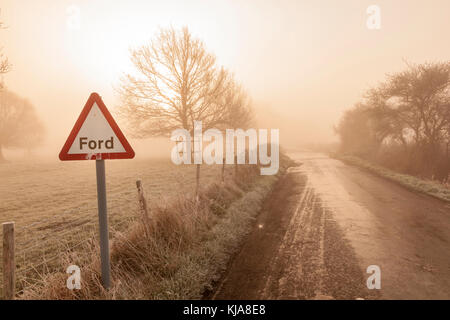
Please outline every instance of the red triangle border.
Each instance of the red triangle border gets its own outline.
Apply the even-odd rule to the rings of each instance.
[[[121,159],[134,159],[135,153],[110,113],[106,107],[98,93],[94,92],[90,96],[85,105],[70,134],[59,155],[59,159],[62,161],[79,160],[98,160]],[[125,149],[125,152],[119,153],[107,153],[87,154],[89,153],[81,154],[68,154],[68,152],[94,104],[96,103],[119,140]]]

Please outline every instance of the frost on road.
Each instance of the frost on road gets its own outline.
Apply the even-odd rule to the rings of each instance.
[[[311,153],[297,153],[290,156],[302,164],[298,167],[290,168],[288,174],[282,178],[267,201],[254,229],[219,285],[214,299],[393,299],[450,299],[450,205],[434,198],[409,191],[393,183],[323,155]],[[365,272],[369,265],[378,265],[381,270],[381,289],[369,290],[365,284],[369,275]]]

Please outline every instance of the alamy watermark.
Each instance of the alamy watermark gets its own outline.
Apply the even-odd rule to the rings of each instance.
[[[66,273],[70,274],[66,282],[66,285],[69,290],[72,290],[77,289],[77,290],[81,289],[81,272],[80,268],[76,265],[71,265],[66,269]]]
[[[249,129],[245,131],[241,129],[225,129],[225,138],[224,140],[223,132],[215,128],[202,131],[202,121],[194,121],[193,138],[187,129],[177,129],[172,132],[171,140],[177,142],[171,153],[171,159],[174,164],[224,164],[234,164],[236,159],[237,164],[246,164],[246,154],[248,154],[248,164],[260,164],[264,166],[260,170],[261,175],[274,175],[278,172],[279,166],[279,129],[270,129],[270,144],[267,129]],[[203,142],[209,142],[204,148]],[[268,151],[270,145],[270,155]]]
[[[366,25],[369,30],[380,30],[381,28],[381,10],[380,6],[376,5],[371,5],[367,8],[366,12],[368,16],[366,21]]]
[[[379,266],[377,265],[370,265],[369,267],[368,265],[366,272],[369,274],[371,274],[368,278],[366,282],[367,288],[370,290],[377,289],[381,289],[381,270]]]
[[[75,5],[71,5],[66,8],[66,9],[67,16],[66,25],[69,30],[79,30],[81,27],[81,18],[80,20],[81,15],[81,11],[79,7]]]

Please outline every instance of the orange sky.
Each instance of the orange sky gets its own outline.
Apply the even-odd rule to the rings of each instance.
[[[295,1],[195,0],[164,1],[54,0],[2,0],[0,17],[9,28],[0,32],[0,43],[13,65],[13,70],[4,79],[9,88],[32,101],[49,127],[47,141],[48,152],[57,154],[90,93],[95,90],[102,95],[107,106],[112,109],[117,102],[112,88],[120,75],[129,68],[128,48],[142,44],[152,37],[158,26],[188,26],[193,33],[205,41],[207,48],[216,54],[220,63],[233,71],[249,90],[255,102],[270,108],[271,122],[264,121],[264,126],[281,127],[281,140],[291,145],[296,143],[329,141],[335,139],[332,129],[344,109],[353,105],[367,88],[382,80],[385,73],[397,71],[404,67],[402,59],[414,62],[450,59],[449,20],[450,0],[417,1],[413,0],[343,0]],[[372,3],[381,7],[381,30],[368,30],[366,26],[366,9]],[[71,28],[68,24],[70,5],[80,9],[80,29]]]

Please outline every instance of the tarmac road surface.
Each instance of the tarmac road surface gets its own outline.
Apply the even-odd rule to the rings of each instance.
[[[267,200],[254,228],[240,251],[235,257],[212,298],[217,299],[439,299],[450,299],[450,204],[423,194],[413,192],[375,175],[321,154],[303,152],[289,155],[301,166],[291,168],[280,180]],[[368,290],[366,282],[369,275],[366,268],[371,265],[378,265],[381,271],[381,289]]]

